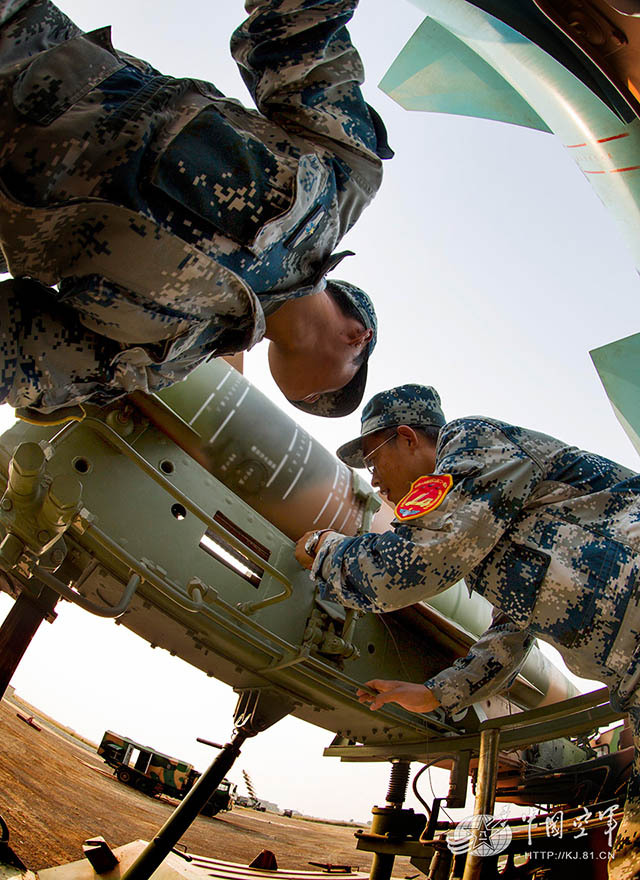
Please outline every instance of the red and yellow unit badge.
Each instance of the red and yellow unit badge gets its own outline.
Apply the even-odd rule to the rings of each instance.
[[[440,475],[430,475],[422,476],[412,483],[410,491],[398,502],[395,508],[395,515],[397,519],[404,522],[424,515],[436,509],[441,503],[453,485],[453,478],[449,473]]]

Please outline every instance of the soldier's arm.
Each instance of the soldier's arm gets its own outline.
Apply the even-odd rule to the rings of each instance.
[[[363,190],[367,200],[372,198],[380,184],[382,173],[380,159],[392,155],[386,142],[386,133],[379,117],[365,102],[360,89],[364,74],[360,56],[352,44],[346,25],[352,16],[359,0],[291,0],[245,0],[249,19],[231,36],[231,51],[260,112],[278,124],[327,151],[334,157],[334,169],[341,190],[355,186]],[[347,228],[356,217],[345,217]]]
[[[518,627],[506,615],[496,612],[490,627],[470,649],[466,656],[424,683],[434,697],[445,710],[453,712],[507,689],[515,680],[535,640],[529,632]]]
[[[25,6],[33,0],[0,0],[0,25],[4,25],[6,23]]]
[[[436,509],[380,535],[370,533],[359,537],[328,536],[317,555],[312,573],[322,586],[325,598],[334,599],[348,606],[375,611],[388,611],[407,606],[428,598],[452,586],[482,561],[517,517],[542,476],[540,467],[521,449],[496,427],[481,420],[467,419],[452,423],[444,429],[438,453],[437,473],[450,473],[454,484]]]

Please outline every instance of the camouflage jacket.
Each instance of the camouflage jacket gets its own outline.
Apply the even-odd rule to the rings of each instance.
[[[108,27],[85,35],[48,0],[0,0],[0,243],[11,275],[60,285],[59,301],[79,315],[83,326],[115,342],[116,387],[154,390],[181,378],[207,356],[246,349],[263,337],[267,315],[289,298],[322,289],[324,274],[340,260],[332,251],[376,193],[381,181],[381,156],[389,155],[382,123],[361,95],[362,64],[345,27],[359,0],[247,0],[248,20],[232,35],[232,53],[259,110],[247,109],[206,82],[164,76],[145,62],[114,50]]]
[[[640,562],[640,476],[611,461],[536,432],[480,417],[451,421],[439,433],[435,474],[451,474],[453,484],[438,507],[412,520],[394,523],[394,531],[351,538],[329,536],[316,557],[313,572],[325,596],[352,607],[385,612],[427,599],[462,579],[503,613],[463,659],[426,682],[447,710],[461,707],[505,688],[517,674],[535,635],[559,649],[570,669],[582,677],[603,680],[611,687],[613,700],[624,706],[640,678],[640,620],[638,578]]]

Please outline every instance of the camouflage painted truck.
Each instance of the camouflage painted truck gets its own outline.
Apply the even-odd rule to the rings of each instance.
[[[118,780],[152,796],[163,794],[182,800],[201,775],[191,764],[161,753],[139,743],[110,731],[106,731],[98,748],[98,753],[108,765],[112,767]],[[236,785],[224,779],[203,810],[203,814],[212,816],[221,811],[228,811],[232,809],[235,795]]]

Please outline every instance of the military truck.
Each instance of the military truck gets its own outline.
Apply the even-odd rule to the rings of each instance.
[[[201,774],[191,764],[164,754],[111,731],[106,731],[98,748],[98,753],[108,765],[112,767],[118,780],[151,796],[165,794],[178,799],[183,799],[193,786]],[[202,814],[212,816],[221,811],[231,810],[235,799],[236,785],[224,779],[203,810]]]

